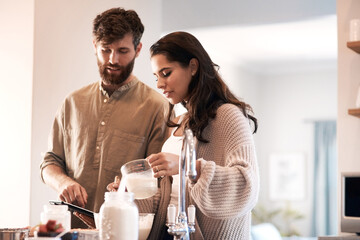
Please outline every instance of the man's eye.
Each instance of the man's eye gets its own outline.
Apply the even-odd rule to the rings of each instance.
[[[102,52],[108,53],[112,51],[109,49],[102,49]]]

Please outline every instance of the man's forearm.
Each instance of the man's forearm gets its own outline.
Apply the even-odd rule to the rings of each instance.
[[[58,192],[60,192],[64,183],[69,181],[74,182],[76,182],[68,176],[66,174],[63,170],[63,169],[56,165],[52,164],[45,167],[42,172],[43,178],[46,184],[48,185]]]

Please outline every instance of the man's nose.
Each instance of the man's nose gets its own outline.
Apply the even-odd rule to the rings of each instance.
[[[114,51],[110,54],[109,61],[111,64],[118,64],[119,62],[119,54],[118,54]]]

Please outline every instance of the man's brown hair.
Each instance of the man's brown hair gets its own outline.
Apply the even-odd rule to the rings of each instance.
[[[135,49],[140,42],[142,35],[144,31],[144,27],[138,15],[135,11],[131,10],[126,10],[122,8],[112,8],[96,16],[93,22],[93,35],[97,43],[98,42],[102,42],[106,44],[110,44],[115,41],[123,38],[126,34],[131,33],[133,36],[133,42]]]

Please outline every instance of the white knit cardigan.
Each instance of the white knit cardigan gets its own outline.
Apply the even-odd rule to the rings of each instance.
[[[194,204],[196,208],[196,231],[191,235],[191,239],[220,240],[218,239],[235,240],[250,240],[251,211],[257,202],[259,187],[259,183],[258,166],[256,156],[254,143],[249,119],[245,117],[239,108],[232,104],[224,104],[218,108],[216,118],[210,121],[203,133],[203,137],[209,141],[209,143],[198,142],[197,149],[197,158],[201,163],[201,176],[195,184],[187,182],[187,204]],[[165,177],[160,182],[160,187],[158,193],[153,198],[137,201],[140,212],[152,212],[156,213],[152,229],[148,239],[155,240],[163,239],[166,229],[165,225],[166,221],[166,209],[170,199],[171,183],[172,177]]]

